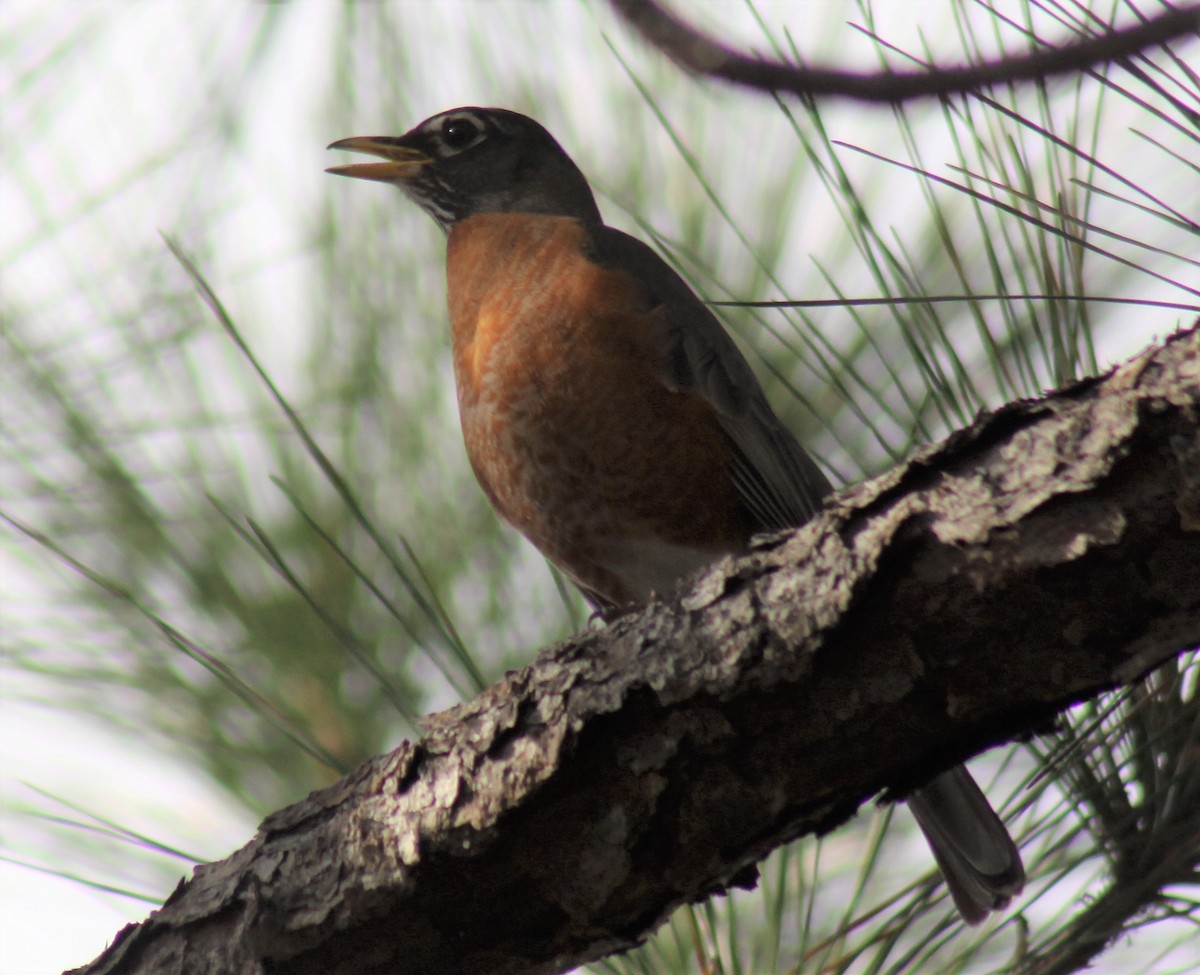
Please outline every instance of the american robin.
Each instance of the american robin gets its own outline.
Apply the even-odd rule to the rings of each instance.
[[[334,142],[329,148],[366,153],[383,161],[332,167],[330,173],[394,184],[426,211],[447,235],[447,287],[458,403],[467,452],[479,483],[501,517],[522,533],[599,608],[622,607],[674,589],[679,580],[724,554],[745,552],[753,534],[795,527],[812,517],[832,485],[774,413],[748,364],[716,318],[679,276],[646,244],[604,224],[587,180],[552,136],[539,123],[512,111],[467,107],[435,115],[400,137],[355,137]],[[960,767],[941,775],[908,799],[962,915],[971,924],[1006,904],[1023,886],[1024,870],[1013,840],[967,771]]]

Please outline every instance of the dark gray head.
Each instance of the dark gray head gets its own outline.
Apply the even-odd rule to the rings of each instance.
[[[539,213],[568,216],[591,222],[600,222],[599,211],[585,177],[545,128],[526,116],[503,109],[464,107],[434,115],[400,137],[377,136],[348,138],[332,143],[329,148],[363,152],[387,161],[330,167],[330,173],[393,183],[414,200],[446,231],[456,222],[477,214],[501,212]]]

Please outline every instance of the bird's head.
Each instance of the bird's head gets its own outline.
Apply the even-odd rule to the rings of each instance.
[[[501,212],[552,214],[599,222],[601,216],[584,175],[544,127],[526,116],[503,109],[464,107],[434,115],[402,136],[362,136],[339,140],[327,147],[373,155],[384,161],[329,167],[329,173],[395,184],[421,207],[446,231],[456,222],[477,214]]]

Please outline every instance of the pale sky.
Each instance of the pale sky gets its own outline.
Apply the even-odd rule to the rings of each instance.
[[[0,8],[2,139],[7,174],[0,184],[0,269],[6,301],[42,317],[48,334],[86,335],[95,294],[70,294],[84,281],[104,289],[109,307],[136,309],[138,298],[122,269],[160,247],[159,233],[187,226],[189,208],[219,200],[228,208],[214,220],[221,246],[206,268],[245,321],[265,324],[253,339],[269,345],[273,374],[284,381],[300,375],[306,336],[269,325],[305,321],[295,302],[311,269],[306,251],[311,209],[335,189],[322,168],[335,162],[323,148],[333,139],[377,129],[401,132],[431,113],[460,104],[517,104],[524,89],[555,93],[556,117],[544,119],[588,172],[602,174],[615,153],[669,157],[675,150],[656,127],[603,37],[608,32],[621,52],[662,82],[662,100],[675,112],[768,112],[751,97],[728,91],[698,96],[690,82],[653,58],[596,4],[507,2],[397,4],[412,23],[404,67],[417,81],[379,117],[328,121],[335,72],[356,68],[331,64],[329,34],[344,23],[332,4],[313,1],[282,6],[243,3],[81,4],[67,0],[7,0]],[[204,857],[221,857],[250,839],[255,824],[179,757],[55,709],[12,701],[27,693],[52,695],[52,687],[11,686],[0,695],[0,793],[5,804],[1,853],[15,857],[37,846],[39,825],[14,807],[48,808],[25,782],[153,835],[163,835]],[[148,906],[0,861],[0,974],[53,973],[91,960],[124,923],[145,917]],[[14,634],[30,605],[47,615],[48,575],[26,545],[0,547],[5,629]],[[878,3],[879,31],[901,45],[919,46],[918,30],[937,38],[937,50],[956,51],[947,2]],[[861,20],[853,5],[790,2],[758,4],[764,19],[790,22],[803,44],[827,37],[827,21]],[[1112,332],[1102,358],[1111,361],[1131,353],[1171,326],[1174,318],[1129,316],[1140,324]],[[761,36],[742,4],[701,4],[700,15],[742,40]],[[849,107],[831,113],[842,138],[860,138],[887,116]],[[286,17],[286,32],[265,63],[251,66],[257,34],[272,15]],[[796,238],[794,263],[806,265],[828,214],[814,199],[810,225]],[[870,64],[870,46],[843,30],[835,50],[813,51],[816,58],[853,57]],[[239,126],[236,160],[213,160],[215,129]],[[397,204],[397,216],[416,245],[435,246],[435,234]],[[668,164],[648,166],[647,179],[661,177],[664,221],[678,197],[666,177],[677,171]],[[1151,152],[1114,122],[1115,139],[1157,165]],[[881,200],[901,221],[914,199]],[[611,221],[635,230],[611,201],[601,201]],[[216,377],[213,394],[238,398],[238,387]],[[1154,286],[1147,295],[1182,300],[1177,290]],[[1122,956],[1115,952],[1097,970],[1119,972]],[[231,89],[237,117],[222,115]]]

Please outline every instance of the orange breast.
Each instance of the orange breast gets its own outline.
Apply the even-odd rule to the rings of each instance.
[[[745,548],[751,524],[729,479],[729,447],[709,404],[697,396],[672,392],[660,381],[663,335],[635,278],[590,262],[584,254],[585,229],[574,219],[524,214],[477,215],[455,225],[449,235],[447,268],[454,364],[462,426],[468,454],[480,484],[499,513],[578,583],[618,605],[646,597],[649,588],[667,590],[679,574],[722,553]]]

